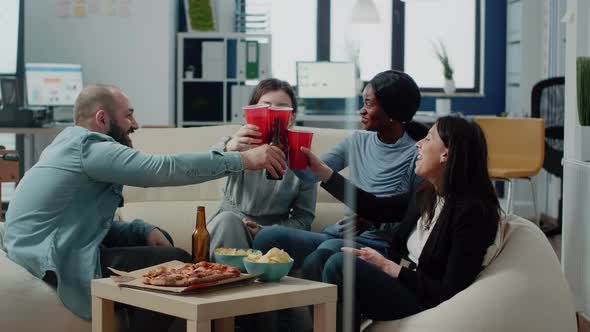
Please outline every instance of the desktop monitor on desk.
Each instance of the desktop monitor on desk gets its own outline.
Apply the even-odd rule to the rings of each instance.
[[[302,98],[355,98],[359,93],[356,87],[355,65],[351,62],[315,62],[299,61],[297,64],[297,86],[298,96]]]
[[[298,97],[304,99],[305,105],[305,114],[316,115],[339,115],[356,113],[358,109],[358,97],[360,93],[360,88],[357,84],[356,70],[353,62],[330,62],[326,61],[315,62],[301,61],[297,63],[297,91]]]
[[[76,98],[81,91],[83,86],[81,65],[73,64],[26,63],[25,68],[27,99],[28,106],[73,106]]]
[[[73,115],[71,109],[74,105],[76,99],[83,87],[82,72],[81,65],[77,64],[28,63],[25,66],[27,105],[31,107],[47,107],[46,122],[58,121],[73,122]],[[54,107],[63,107],[60,112]]]

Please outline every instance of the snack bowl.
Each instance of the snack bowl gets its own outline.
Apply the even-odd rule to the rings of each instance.
[[[248,249],[243,249],[248,251],[250,253],[238,254],[225,254],[214,251],[214,258],[216,263],[222,263],[220,264],[230,265],[239,268],[241,272],[246,272],[246,269],[244,265],[243,259],[249,255],[253,253],[257,254],[261,254],[260,250]]]
[[[274,282],[278,281],[289,273],[293,265],[294,261],[292,258],[290,261],[284,263],[268,262],[260,262],[250,261],[245,258],[244,257],[243,262],[247,272],[250,274],[258,275],[259,280],[263,281]]]

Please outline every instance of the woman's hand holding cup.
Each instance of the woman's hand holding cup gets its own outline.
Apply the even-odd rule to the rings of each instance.
[[[258,146],[264,141],[260,138],[262,134],[259,130],[258,126],[250,124],[246,124],[240,128],[226,144],[226,151],[239,151],[237,152],[245,151]]]
[[[331,177],[334,171],[326,164],[308,148],[304,147],[301,147],[301,152],[307,156],[308,160],[308,164],[310,171],[318,176],[322,182],[327,182]]]

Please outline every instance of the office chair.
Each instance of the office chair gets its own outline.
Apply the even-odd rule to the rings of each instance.
[[[0,184],[4,182],[18,182],[20,178],[19,173],[19,159],[16,151],[12,150],[5,150],[4,146],[0,146]],[[0,189],[0,221],[3,221],[3,209],[1,203],[2,202],[1,195],[1,187]]]
[[[544,119],[522,118],[484,117],[474,117],[475,122],[480,125],[486,138],[488,149],[488,168],[490,176],[493,180],[499,180],[507,183],[507,213],[513,213],[513,184],[516,179],[524,179],[530,181],[533,200],[535,223],[538,224],[538,217],[536,197],[534,184],[531,178],[539,172],[543,164],[544,156]]]
[[[557,220],[557,224],[546,224],[541,226],[547,237],[561,233],[562,217],[563,172],[562,162],[564,151],[564,91],[565,77],[555,77],[540,81],[533,86],[531,98],[531,116],[535,118],[542,118],[545,122],[545,129],[544,150],[545,156],[543,167],[547,172],[559,178],[561,182],[560,188],[559,205]]]

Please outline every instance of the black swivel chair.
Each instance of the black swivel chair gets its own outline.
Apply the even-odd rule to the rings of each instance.
[[[543,118],[545,123],[545,155],[543,167],[547,172],[557,177],[561,180],[561,184],[557,224],[550,224],[542,225],[543,230],[547,236],[555,235],[561,233],[562,217],[563,172],[562,160],[564,152],[564,91],[565,77],[555,77],[543,80],[534,85],[532,91],[531,116],[537,118]]]

